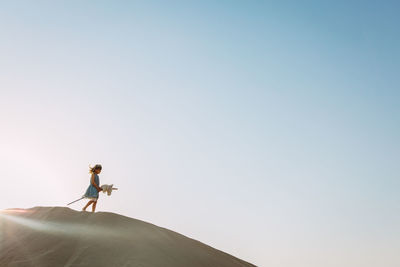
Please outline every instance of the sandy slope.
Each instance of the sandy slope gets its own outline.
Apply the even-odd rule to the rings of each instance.
[[[22,210],[9,210],[0,212],[0,266],[33,266],[37,267],[76,266],[136,266],[140,267],[147,266],[177,267],[214,266],[222,267],[249,266],[253,265],[199,242],[169,230],[138,220],[111,213],[100,212],[94,214],[74,211],[68,208],[58,207],[37,207],[32,209]]]

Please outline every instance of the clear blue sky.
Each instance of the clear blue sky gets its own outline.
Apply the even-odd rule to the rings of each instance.
[[[111,197],[102,196],[98,205],[99,211],[111,211],[151,222],[187,235],[260,266],[299,267],[392,267],[400,265],[400,207],[399,181],[400,91],[400,5],[395,1],[23,1],[22,1],[3,1],[0,5],[0,179],[7,189],[0,194],[0,208],[64,205],[82,195],[89,182],[88,164],[102,163],[104,168],[100,178],[102,183],[114,183],[121,189]],[[80,210],[83,202],[72,207]]]

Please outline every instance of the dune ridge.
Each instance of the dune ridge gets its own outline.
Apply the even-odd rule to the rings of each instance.
[[[0,213],[0,266],[20,267],[29,266],[51,267],[62,266],[110,266],[167,267],[217,266],[219,267],[256,266],[195,240],[170,230],[139,220],[117,214],[106,212],[91,213],[87,212],[80,212],[64,207],[35,207],[30,209],[13,209],[5,210]]]

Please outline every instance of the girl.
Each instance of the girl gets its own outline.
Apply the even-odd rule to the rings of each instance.
[[[91,177],[90,184],[86,191],[84,195],[84,197],[89,199],[89,202],[84,206],[82,210],[85,211],[88,206],[92,204],[92,212],[95,212],[97,202],[99,195],[98,193],[103,190],[102,189],[99,185],[99,178],[98,173],[99,175],[103,167],[99,164],[97,164],[93,167],[89,167],[89,173],[91,173]]]

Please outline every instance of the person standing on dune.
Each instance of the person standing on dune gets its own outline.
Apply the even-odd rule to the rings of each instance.
[[[100,186],[99,176],[97,176],[101,173],[102,167],[100,164],[97,164],[93,167],[89,167],[89,173],[91,173],[90,185],[87,189],[85,194],[84,195],[85,198],[89,199],[88,203],[83,207],[82,211],[86,211],[86,208],[92,204],[92,212],[95,212],[96,207],[98,198],[99,196],[99,192],[103,190]]]

